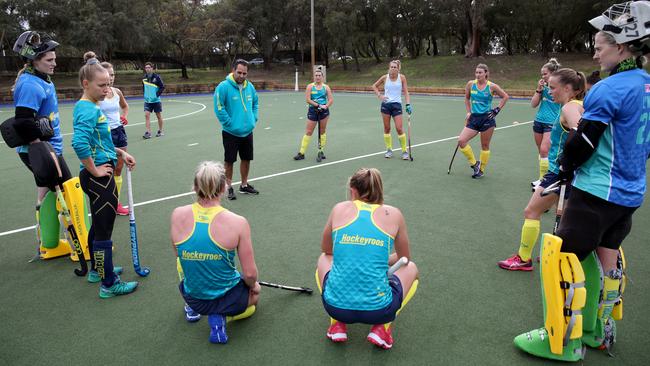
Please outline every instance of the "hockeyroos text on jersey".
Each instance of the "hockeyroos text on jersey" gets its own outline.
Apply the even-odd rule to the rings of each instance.
[[[215,261],[222,260],[223,256],[220,254],[208,253],[204,253],[196,251],[190,251],[182,250],[181,254],[182,260],[199,261]]]
[[[372,245],[376,246],[383,247],[385,244],[384,240],[369,238],[357,235],[352,235],[344,234],[338,244],[368,245]]]

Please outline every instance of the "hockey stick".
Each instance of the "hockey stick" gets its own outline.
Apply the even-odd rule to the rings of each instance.
[[[411,114],[408,114],[407,119],[407,123],[408,151],[408,152],[410,160],[411,161],[415,160],[413,158],[411,143]]]
[[[397,262],[396,262],[389,268],[388,272],[387,272],[389,276],[394,274],[400,268],[408,263],[408,258],[404,257],[400,257],[402,258],[399,258]]]
[[[316,161],[321,163],[322,159],[322,155],[321,134],[321,128],[320,130],[321,123],[320,112],[320,108],[317,108],[316,111],[317,119],[318,139],[318,149]]]
[[[458,143],[457,145],[454,152],[452,156],[452,158],[449,165],[447,174],[450,174],[453,163],[456,155],[459,148],[459,147]]]
[[[553,233],[555,236],[559,227],[564,208],[566,189],[566,183],[560,182],[562,181],[557,181],[542,191],[541,195],[546,196],[549,194],[557,192],[559,185],[559,197],[556,210],[555,222],[554,224]]]
[[[129,208],[129,220],[130,232],[131,250],[132,258],[134,269],[137,274],[142,277],[147,277],[150,273],[150,269],[147,267],[141,267],[140,263],[138,246],[138,242],[135,218],[133,196],[132,190],[131,173],[130,169],[126,168],[127,185]]]
[[[55,153],[50,151],[50,154],[56,167],[58,175],[57,184],[55,187],[57,198],[60,204],[64,222],[63,225],[65,226],[68,233],[71,247],[76,253],[78,257],[81,269],[75,269],[74,272],[77,276],[85,276],[88,271],[88,267],[80,241],[72,223],[73,222],[66,202],[62,193],[63,187],[61,180],[62,178],[62,171]]]
[[[289,286],[272,283],[262,281],[258,281],[259,284],[263,286],[281,289],[290,291],[294,291],[304,293],[311,295],[313,291],[312,289],[307,287],[303,287]]]

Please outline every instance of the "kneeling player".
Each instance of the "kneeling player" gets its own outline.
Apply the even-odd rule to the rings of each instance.
[[[171,238],[178,260],[177,265],[181,279],[179,289],[186,303],[185,307],[186,319],[191,322],[199,320],[201,315],[207,315],[210,328],[210,343],[227,343],[226,325],[227,321],[247,318],[255,312],[261,286],[257,282],[257,269],[254,258],[249,225],[246,219],[223,208],[220,203],[226,187],[226,179],[224,167],[221,163],[206,161],[199,164],[194,177],[194,190],[197,196],[197,203],[176,208],[171,215]],[[236,269],[235,261],[238,254],[243,274]]]
[[[317,279],[322,294],[323,306],[332,319],[326,336],[334,342],[343,342],[347,340],[346,324],[353,323],[371,324],[372,327],[367,337],[368,341],[384,349],[390,349],[393,343],[391,323],[399,312],[414,295],[418,284],[418,270],[414,263],[410,262],[392,275],[387,275],[388,267],[402,257],[410,258],[409,243],[405,221],[399,209],[383,204],[383,190],[381,176],[379,170],[361,168],[349,179],[349,190],[352,200],[339,203],[333,208],[324,230],[321,247],[323,252],[318,260]],[[393,245],[396,253],[392,254]]]

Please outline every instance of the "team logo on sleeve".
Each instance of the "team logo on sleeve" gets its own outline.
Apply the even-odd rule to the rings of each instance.
[[[645,91],[646,93],[650,93],[650,84],[645,84]]]

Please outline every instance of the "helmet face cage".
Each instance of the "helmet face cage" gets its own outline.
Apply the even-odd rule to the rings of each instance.
[[[28,31],[21,34],[15,43],[13,49],[17,53],[24,58],[31,60],[35,60],[41,54],[54,50],[59,44],[48,35],[44,33],[40,34],[34,31]]]
[[[650,2],[644,1],[629,1],[627,2],[613,5],[606,10],[601,15],[590,20],[589,23],[599,30],[609,33],[616,41],[616,43],[621,44],[645,42],[650,35]]]

